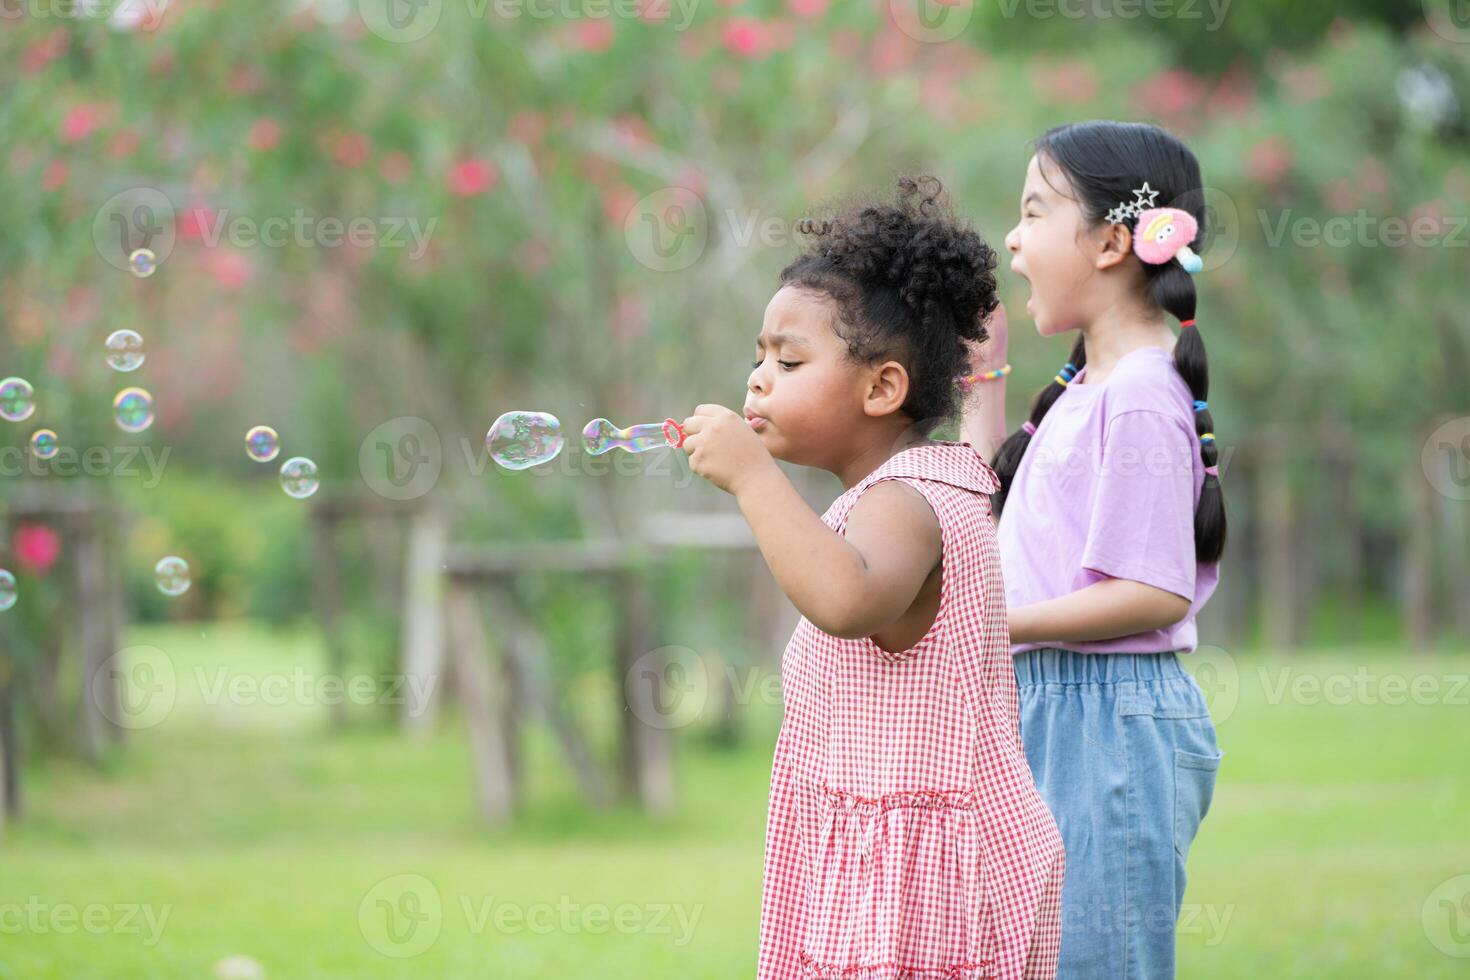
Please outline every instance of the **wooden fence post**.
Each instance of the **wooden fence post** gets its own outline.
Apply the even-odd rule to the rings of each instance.
[[[649,813],[666,814],[674,810],[674,783],[671,742],[668,732],[649,723],[653,707],[642,700],[647,689],[643,684],[628,685],[626,681],[641,657],[654,649],[654,628],[652,604],[645,575],[637,569],[615,571],[616,593],[621,611],[616,661],[617,669],[617,691],[632,691],[634,700],[622,714],[622,774],[624,790],[634,796]]]
[[[503,701],[493,682],[487,656],[483,625],[472,587],[452,582],[446,602],[447,621],[450,633],[450,648],[457,689],[464,707],[474,761],[476,793],[483,819],[491,825],[504,825],[514,817],[515,798],[503,725]]]
[[[401,721],[406,729],[419,735],[432,730],[437,720],[445,671],[443,581],[448,532],[444,516],[431,506],[413,513],[409,518],[403,593],[403,629],[400,661],[410,699],[405,703]],[[422,703],[415,703],[415,691],[421,692]]]
[[[340,626],[341,596],[340,570],[336,550],[336,515],[319,506],[312,509],[311,530],[313,599],[326,648],[328,673],[346,682],[346,649]],[[336,699],[329,707],[329,719],[333,727],[341,727],[347,722],[347,698]]]
[[[101,759],[103,734],[109,725],[108,716],[120,717],[117,704],[102,706],[96,698],[112,696],[116,689],[113,684],[96,684],[96,675],[108,655],[102,651],[108,637],[104,622],[108,594],[104,556],[95,515],[82,513],[72,522],[76,543],[75,554],[77,593],[75,606],[79,622],[79,636],[82,685],[79,742],[83,756],[94,764]]]

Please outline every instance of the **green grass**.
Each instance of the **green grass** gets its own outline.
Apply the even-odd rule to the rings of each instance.
[[[101,771],[54,761],[28,774],[29,812],[0,842],[0,978],[202,978],[224,957],[245,953],[274,978],[750,977],[754,972],[766,790],[779,708],[761,705],[750,713],[747,744],[730,752],[689,734],[678,741],[680,812],[660,821],[623,807],[599,815],[583,808],[553,747],[538,733],[527,742],[525,810],[514,829],[489,833],[475,822],[467,745],[455,718],[428,740],[412,740],[357,716],[346,732],[330,733],[316,704],[209,706],[193,687],[197,669],[260,674],[318,663],[312,640],[241,627],[139,629],[133,639],[168,651],[180,678],[178,703],[162,724],[135,733]],[[1291,660],[1238,657],[1238,703],[1218,727],[1225,760],[1211,811],[1190,856],[1189,919],[1180,936],[1181,977],[1459,977],[1468,964],[1433,947],[1420,917],[1437,884],[1470,871],[1469,691],[1444,680],[1470,672],[1467,659],[1417,664],[1381,651],[1346,651]],[[1441,678],[1430,704],[1372,704],[1357,690],[1316,700],[1283,669],[1318,677],[1354,677],[1358,671]],[[426,883],[441,905],[409,939],[434,943],[412,957],[383,932],[385,906],[412,913],[410,892]],[[40,906],[96,916],[91,930],[60,920],[17,920]],[[140,905],[163,923],[158,931],[139,913],[122,929],[121,917]]]

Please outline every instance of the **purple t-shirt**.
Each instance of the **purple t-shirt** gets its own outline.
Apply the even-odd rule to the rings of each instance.
[[[1127,352],[1102,384],[1086,384],[1086,366],[1070,383],[1037,427],[1012,483],[997,531],[1008,605],[1014,607],[1063,596],[1110,577],[1138,581],[1191,599],[1188,616],[1169,628],[1093,642],[1041,642],[1012,644],[1013,653],[1050,646],[1095,653],[1189,651],[1197,646],[1196,614],[1218,585],[1218,565],[1195,562],[1194,515],[1205,473],[1195,426],[1191,391],[1175,369],[1171,353],[1150,345]]]

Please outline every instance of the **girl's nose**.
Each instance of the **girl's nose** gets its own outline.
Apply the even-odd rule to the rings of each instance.
[[[1007,249],[1013,253],[1018,252],[1020,243],[1019,238],[1019,232],[1020,226],[1019,224],[1011,229],[1005,237],[1004,242]]]
[[[747,384],[749,390],[753,392],[761,393],[765,390],[761,380],[760,367],[753,369],[748,377]]]

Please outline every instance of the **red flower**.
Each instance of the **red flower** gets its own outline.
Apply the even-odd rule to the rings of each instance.
[[[1038,91],[1044,101],[1054,104],[1090,102],[1096,96],[1100,87],[1097,73],[1090,64],[1074,59],[1052,63],[1033,61],[1030,72],[1032,87]]]
[[[447,176],[447,183],[451,193],[459,197],[470,197],[482,194],[494,187],[498,181],[498,171],[492,162],[478,158],[469,158],[456,163],[450,170]]]
[[[633,149],[642,144],[649,144],[653,139],[648,125],[644,119],[632,113],[625,113],[616,117],[611,124],[615,135],[620,143],[626,148]]]
[[[39,524],[22,524],[15,531],[13,546],[17,564],[28,571],[44,575],[56,563],[61,551],[61,540],[59,534],[50,526]]]
[[[1255,105],[1256,99],[1255,81],[1250,72],[1241,62],[1237,62],[1223,76],[1209,96],[1207,104],[1207,111],[1211,116],[1220,115],[1243,115]]]
[[[218,220],[208,207],[202,204],[194,204],[185,209],[178,219],[177,234],[181,240],[198,240],[204,238],[206,234],[210,232],[212,224]]]
[[[890,28],[881,32],[873,39],[869,56],[869,67],[873,73],[882,76],[891,76],[909,67],[919,55],[921,43],[909,35],[896,28]]]
[[[722,41],[726,49],[737,56],[749,59],[762,59],[769,53],[769,32],[764,22],[751,18],[735,18],[725,24],[722,35]]]
[[[366,163],[371,151],[370,144],[366,136],[360,133],[353,132],[344,134],[337,139],[334,150],[335,159],[340,165],[351,168],[357,168]]]
[[[637,192],[624,184],[619,184],[604,191],[602,196],[604,215],[611,224],[622,225],[629,214],[637,204],[640,198]]]
[[[260,117],[252,124],[247,137],[247,143],[251,149],[260,152],[266,152],[277,146],[281,138],[282,128],[275,119],[268,117]]]
[[[828,0],[788,0],[788,6],[796,16],[808,19],[814,19],[822,16],[826,11],[828,4]]]
[[[615,37],[615,27],[608,18],[582,19],[573,26],[573,42],[576,47],[586,52],[599,53],[608,50],[613,44]]]
[[[53,160],[48,163],[42,179],[42,188],[47,191],[53,191],[57,190],[66,184],[69,176],[69,171],[65,162],[61,160]]]
[[[1270,136],[1254,145],[1247,154],[1246,168],[1250,177],[1257,182],[1266,185],[1274,185],[1288,174],[1292,166],[1293,156],[1289,145],[1281,136]]]
[[[238,290],[248,283],[253,275],[253,266],[249,259],[241,253],[228,249],[211,249],[207,264],[212,275],[218,285],[227,290]]]
[[[32,74],[43,69],[51,62],[65,53],[70,43],[70,35],[66,28],[59,27],[45,38],[33,42],[23,51],[21,67],[23,73]]]
[[[90,105],[79,105],[66,114],[66,118],[61,121],[61,138],[69,143],[75,143],[88,137],[97,126],[97,113]]]
[[[1140,114],[1168,117],[1176,117],[1195,108],[1204,97],[1205,87],[1199,78],[1182,68],[1172,68],[1158,73],[1136,86],[1133,93],[1135,105]]]

